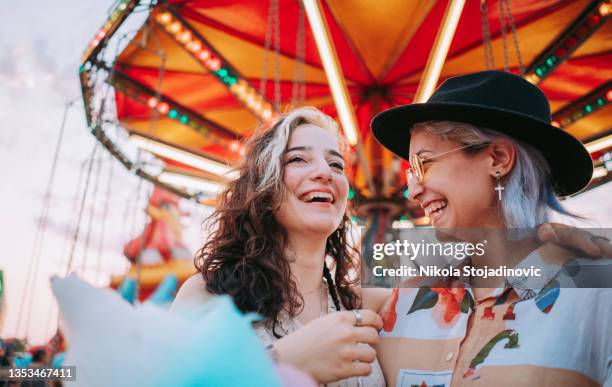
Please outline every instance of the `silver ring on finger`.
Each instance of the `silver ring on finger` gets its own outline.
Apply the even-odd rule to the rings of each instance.
[[[604,236],[599,235],[595,235],[590,237],[591,242],[596,243],[597,240],[601,240],[605,241],[609,243],[610,241],[610,239]]]
[[[356,309],[355,309],[351,311],[355,317],[355,321],[354,326],[361,326],[363,321],[363,316],[360,310]]]

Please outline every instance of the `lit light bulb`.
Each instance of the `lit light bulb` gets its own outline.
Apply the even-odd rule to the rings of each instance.
[[[258,96],[256,96],[253,108],[257,113],[261,112],[262,108],[262,102],[260,97]]]
[[[208,49],[204,49],[197,54],[197,58],[202,61],[205,61],[209,59],[210,57],[210,51],[206,50]]]
[[[176,34],[180,32],[181,28],[181,23],[177,21],[176,21],[168,25],[168,31],[174,34]]]
[[[164,12],[157,15],[156,20],[161,24],[165,26],[172,22],[172,17],[170,13],[168,12]]]
[[[247,88],[240,88],[238,91],[238,95],[241,99],[245,100],[246,99],[249,92]]]
[[[184,31],[179,35],[178,40],[182,42],[182,43],[186,43],[190,41],[191,37],[191,32],[189,31]]]
[[[154,97],[150,97],[147,102],[147,105],[151,108],[155,108],[157,105],[158,100]]]
[[[169,112],[169,106],[167,103],[163,102],[157,106],[158,113],[165,114]]]
[[[255,100],[254,96],[251,94],[247,96],[246,103],[249,108],[252,109],[254,108]]]
[[[193,52],[197,52],[200,51],[201,47],[202,47],[200,42],[198,41],[192,41],[189,45],[189,50]]]
[[[214,58],[210,58],[207,62],[207,64],[212,71],[218,71],[221,66],[221,62],[219,58],[213,57]]]
[[[270,105],[266,103],[264,106],[262,113],[262,117],[266,120],[270,120],[272,117],[272,110]]]

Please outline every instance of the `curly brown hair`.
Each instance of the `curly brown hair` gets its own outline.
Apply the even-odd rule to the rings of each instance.
[[[238,168],[239,177],[229,183],[219,196],[219,205],[210,217],[211,237],[196,254],[195,263],[205,282],[207,291],[213,294],[228,294],[242,312],[256,312],[263,316],[266,326],[279,338],[275,329],[279,322],[279,315],[284,309],[293,317],[302,310],[304,301],[291,274],[290,259],[286,253],[288,238],[286,231],[275,219],[274,211],[279,208],[285,193],[283,178],[284,165],[280,162],[290,135],[300,125],[310,123],[337,132],[337,127],[332,119],[314,108],[300,108],[281,118],[270,128],[254,134],[246,144],[244,157]],[[360,298],[355,292],[358,253],[349,243],[347,236],[350,231],[351,222],[346,212],[339,227],[327,238],[326,253],[333,261],[334,279],[325,263],[322,275],[326,280],[336,309],[340,311],[340,303],[348,310],[360,307]]]

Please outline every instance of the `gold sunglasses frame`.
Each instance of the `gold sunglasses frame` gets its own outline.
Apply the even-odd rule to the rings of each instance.
[[[410,182],[415,176],[420,185],[422,184],[424,179],[423,162],[433,160],[457,151],[469,148],[476,147],[482,147],[481,149],[491,144],[490,140],[482,143],[470,144],[444,152],[430,157],[425,158],[415,153],[410,159],[410,166],[405,170],[406,176],[406,180],[408,188],[410,186]]]

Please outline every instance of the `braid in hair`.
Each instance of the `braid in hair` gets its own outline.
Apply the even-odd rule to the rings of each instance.
[[[327,266],[326,262],[324,262],[323,273],[325,279],[328,285],[329,291],[333,301],[335,307],[337,311],[341,310],[339,301],[334,284],[331,274],[328,267]]]

